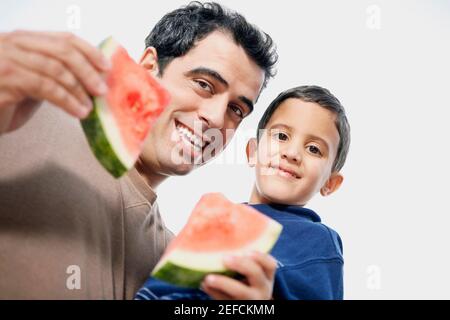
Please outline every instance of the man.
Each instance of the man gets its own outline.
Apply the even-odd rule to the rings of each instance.
[[[217,4],[192,3],[164,16],[146,38],[146,49],[140,61],[171,93],[171,102],[153,127],[136,167],[121,179],[115,180],[97,163],[90,150],[76,117],[84,118],[92,107],[88,96],[106,93],[101,73],[108,69],[108,64],[97,50],[74,35],[23,31],[0,35],[0,130],[8,133],[0,136],[0,292],[0,298],[130,299],[143,283],[173,236],[165,227],[157,209],[155,189],[169,176],[186,174],[194,168],[193,157],[202,163],[211,137],[193,130],[199,123],[203,132],[235,130],[252,109],[261,91],[271,76],[277,58],[271,38],[251,25],[239,14],[227,11]],[[262,264],[248,258],[241,263],[251,272],[262,273],[264,263],[274,270],[274,262],[266,259]],[[201,138],[203,147],[200,151],[192,146],[193,133]],[[266,281],[261,292],[267,292],[270,282]],[[227,134],[223,136],[225,146],[232,135]],[[44,99],[53,104],[39,105]]]

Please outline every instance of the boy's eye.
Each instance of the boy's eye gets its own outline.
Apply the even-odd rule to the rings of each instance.
[[[314,154],[321,155],[322,155],[322,154],[319,148],[313,145],[311,145],[307,147],[310,152]]]
[[[281,141],[285,141],[288,140],[288,136],[284,133],[282,132],[278,132],[274,134],[274,137],[279,140]]]

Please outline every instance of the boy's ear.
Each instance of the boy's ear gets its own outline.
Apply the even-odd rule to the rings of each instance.
[[[246,150],[247,160],[250,167],[254,167],[256,165],[257,159],[257,142],[256,138],[251,138],[248,142],[246,148]]]
[[[159,72],[158,61],[158,57],[156,49],[153,47],[147,47],[144,52],[140,59],[140,60],[139,64],[152,73],[153,76],[157,76]]]
[[[323,196],[327,196],[333,193],[340,187],[342,183],[344,178],[343,175],[338,172],[333,172],[325,184],[320,190],[321,195]]]

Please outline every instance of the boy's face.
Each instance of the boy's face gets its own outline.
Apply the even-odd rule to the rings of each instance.
[[[297,205],[303,205],[319,191],[324,195],[328,195],[336,190],[342,182],[342,177],[338,172],[331,173],[333,163],[336,157],[339,141],[339,135],[335,123],[336,115],[331,111],[315,103],[307,102],[295,98],[291,98],[282,102],[270,119],[261,137],[256,152],[256,138],[250,141],[247,149],[250,166],[256,166],[256,184],[249,203],[277,203]]]

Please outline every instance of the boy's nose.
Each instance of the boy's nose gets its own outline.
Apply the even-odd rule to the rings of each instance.
[[[287,146],[281,150],[281,155],[282,159],[288,160],[288,161],[297,163],[298,165],[301,161],[301,154],[299,148],[293,144],[289,144],[291,145]]]

